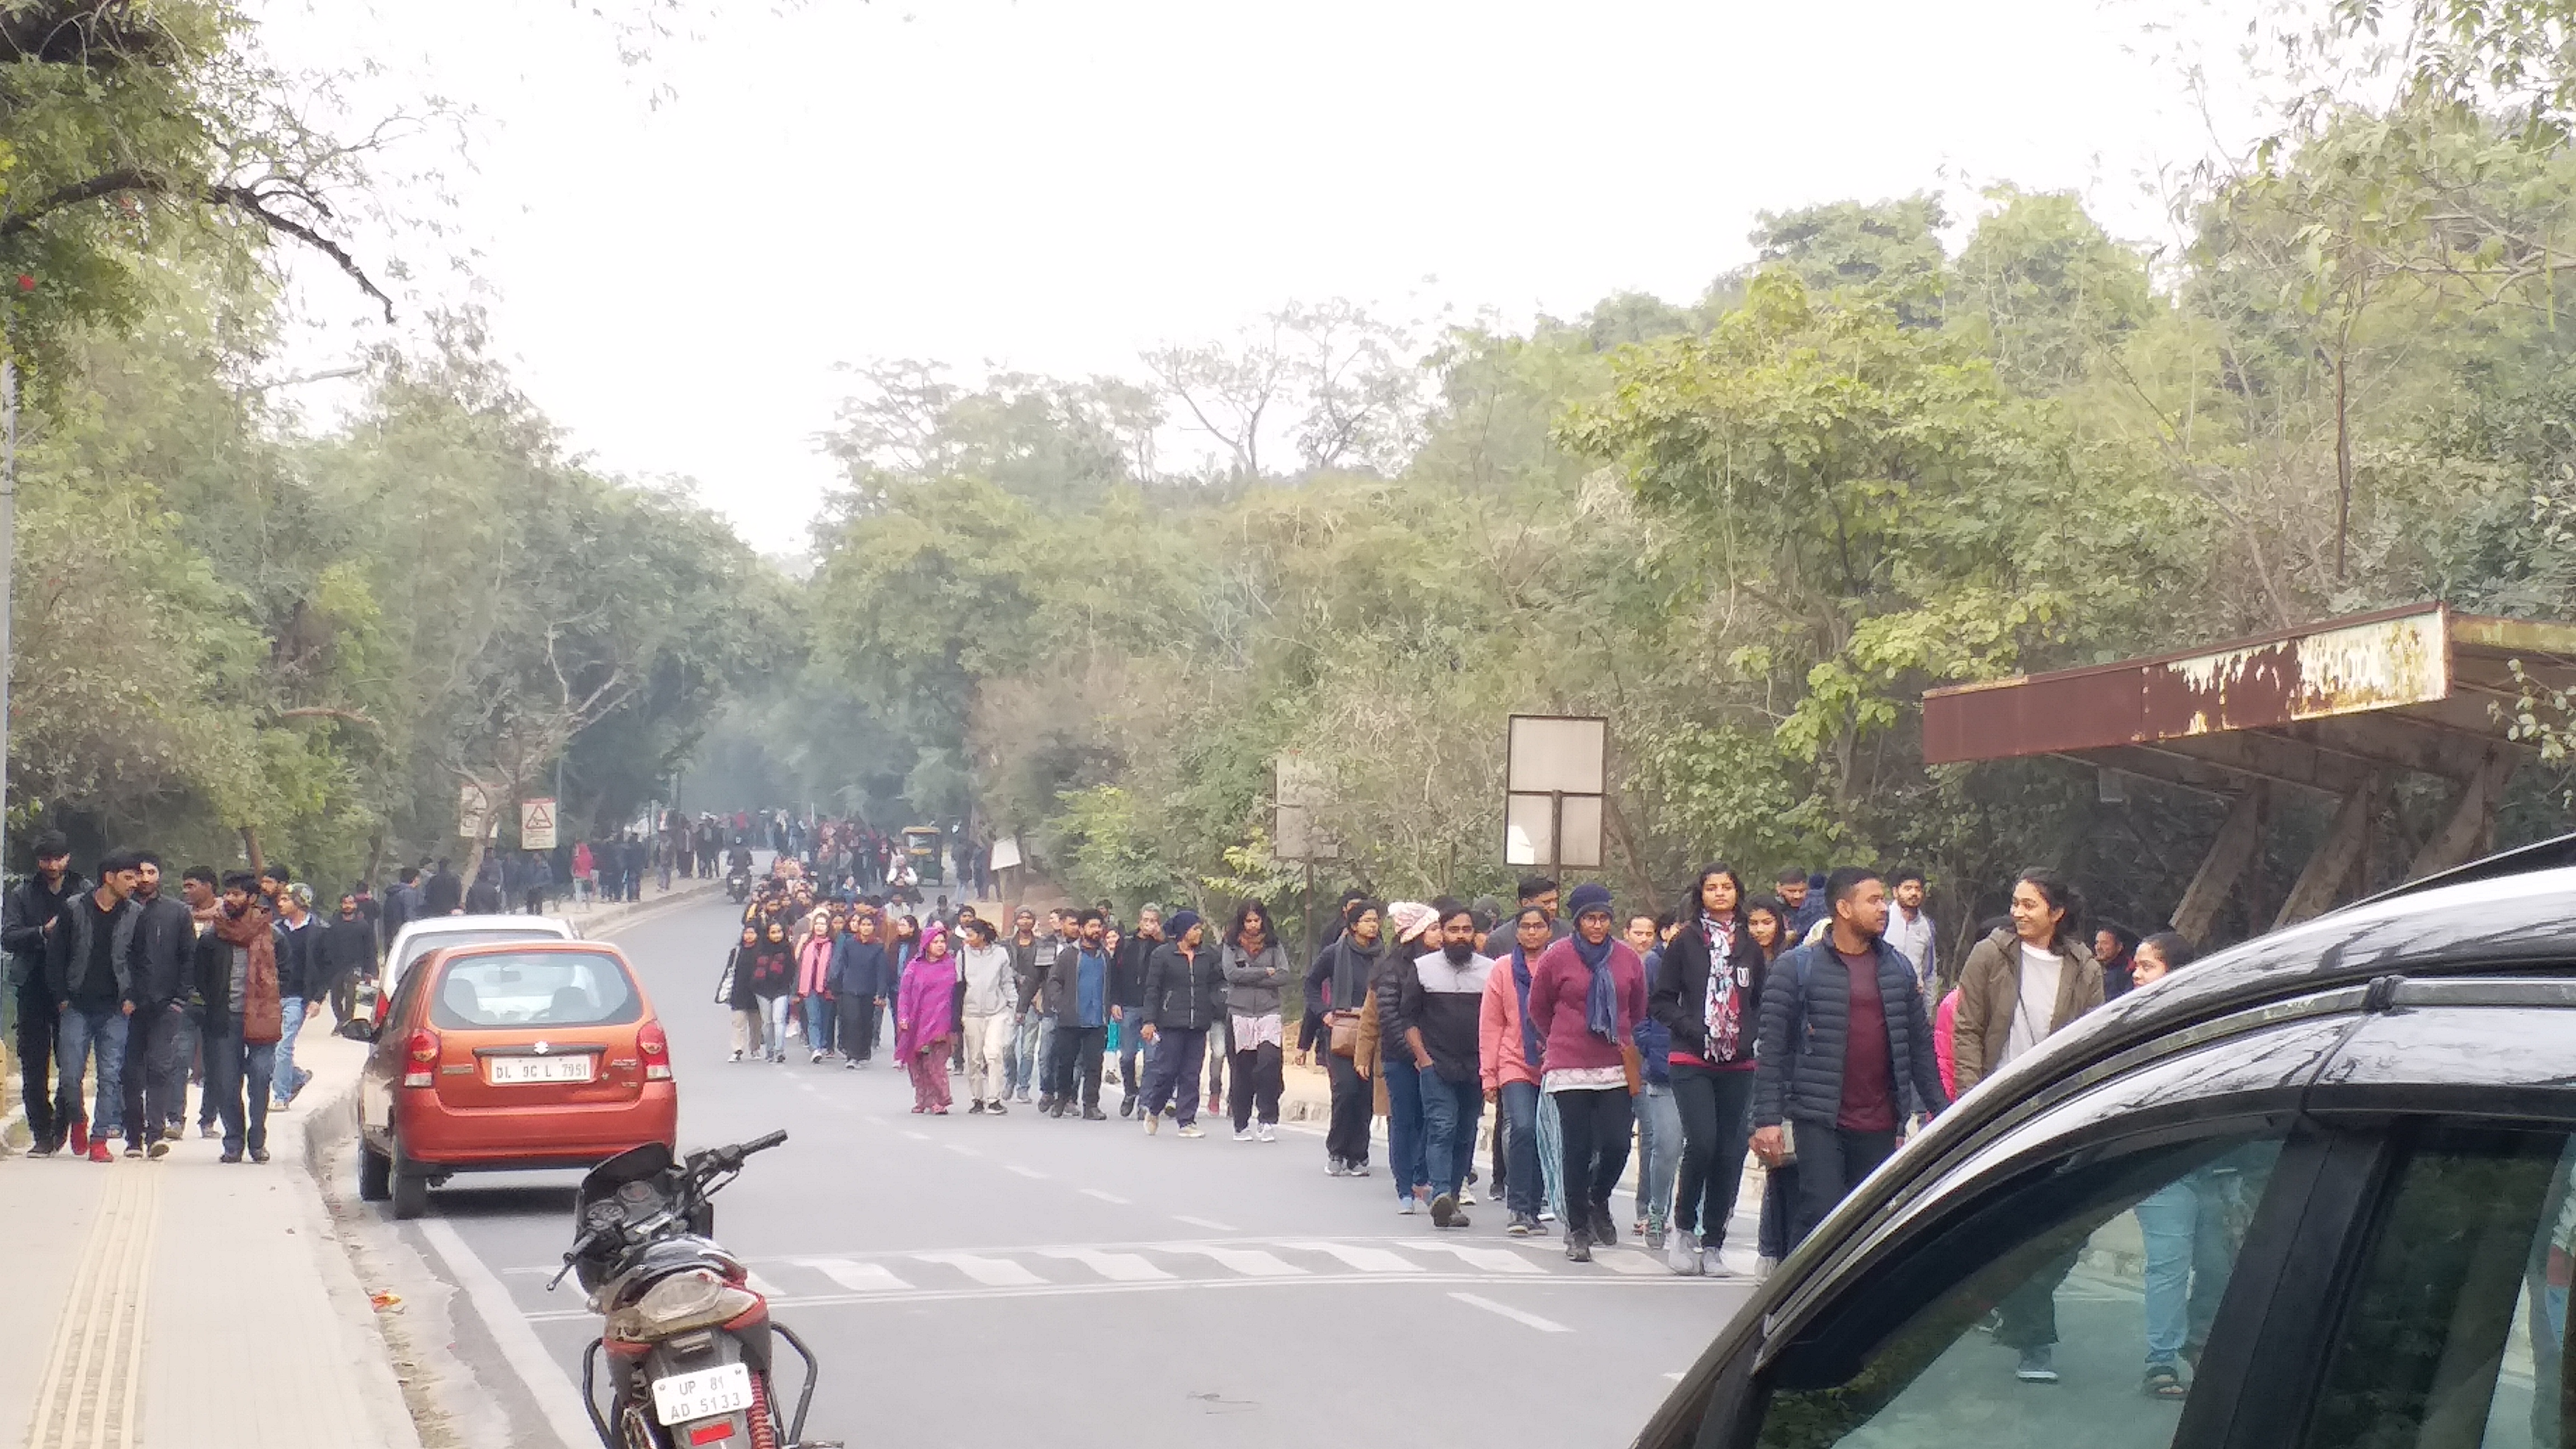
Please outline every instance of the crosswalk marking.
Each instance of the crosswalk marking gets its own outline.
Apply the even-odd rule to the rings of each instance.
[[[1280,1245],[1291,1250],[1324,1253],[1336,1258],[1353,1269],[1365,1272],[1394,1273],[1419,1273],[1421,1266],[1397,1253],[1385,1249],[1330,1242],[1287,1242]]]
[[[1544,1271],[1521,1254],[1503,1248],[1479,1247],[1463,1243],[1436,1241],[1407,1244],[1417,1250],[1442,1252],[1453,1254],[1468,1266],[1491,1272],[1521,1274],[1536,1274]]]
[[[779,1288],[756,1272],[747,1272],[746,1281],[749,1288],[763,1297],[772,1299],[784,1296]]]
[[[1042,1285],[1047,1281],[1013,1260],[960,1253],[918,1253],[911,1255],[920,1261],[951,1266],[983,1285],[998,1287],[1017,1287]]]
[[[1114,1205],[1123,1206],[1131,1205],[1131,1200],[1100,1189],[1087,1187],[1079,1190],[1082,1194]]]
[[[1603,1248],[1594,1252],[1594,1261],[1619,1273],[1634,1276],[1669,1274],[1668,1268],[1656,1258],[1644,1252],[1620,1248]]]
[[[1207,1256],[1225,1268],[1248,1277],[1269,1277],[1306,1276],[1307,1270],[1289,1264],[1266,1251],[1203,1245],[1172,1245],[1163,1251]]]
[[[1018,1164],[1008,1164],[1008,1170],[1023,1177],[1038,1180],[1045,1180],[1050,1174]]]
[[[859,1292],[909,1291],[910,1285],[881,1264],[840,1258],[800,1258],[792,1260],[797,1265],[823,1273],[844,1290]]]
[[[1083,1249],[1043,1249],[1044,1256],[1081,1263],[1111,1281],[1132,1282],[1172,1279],[1175,1275],[1154,1265],[1139,1254]]]

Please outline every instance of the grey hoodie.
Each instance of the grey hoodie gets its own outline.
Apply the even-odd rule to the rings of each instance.
[[[1289,978],[1290,968],[1283,948],[1275,941],[1266,943],[1258,954],[1248,956],[1238,945],[1227,944],[1222,950],[1221,964],[1227,987],[1227,1009],[1233,1016],[1258,1017],[1280,1013],[1282,1007],[1281,988]]]

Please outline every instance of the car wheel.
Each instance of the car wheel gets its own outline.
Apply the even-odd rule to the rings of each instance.
[[[389,1169],[392,1215],[397,1221],[418,1218],[426,1211],[430,1181],[406,1158],[399,1136],[393,1139]]]
[[[383,1202],[391,1196],[392,1163],[389,1157],[366,1144],[362,1137],[358,1165],[358,1193],[361,1200],[368,1202]]]

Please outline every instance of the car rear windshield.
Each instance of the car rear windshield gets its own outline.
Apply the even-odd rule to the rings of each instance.
[[[459,930],[421,933],[405,943],[401,957],[394,964],[394,973],[398,976],[412,963],[430,951],[469,945],[514,941],[564,939],[557,931],[511,927],[476,930]]]
[[[642,1002],[619,960],[601,952],[477,953],[448,961],[438,985],[431,1010],[432,1023],[444,1029],[494,1029],[610,1025],[637,1020]]]

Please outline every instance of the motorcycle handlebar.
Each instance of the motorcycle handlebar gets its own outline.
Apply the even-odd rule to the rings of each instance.
[[[779,1129],[742,1145],[740,1150],[745,1156],[781,1145],[789,1138],[786,1130]]]

